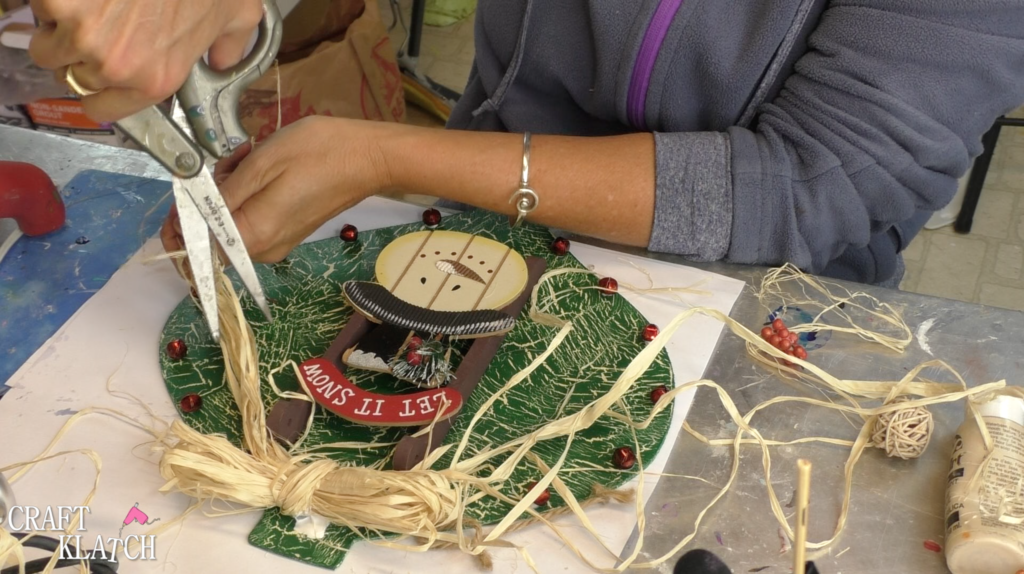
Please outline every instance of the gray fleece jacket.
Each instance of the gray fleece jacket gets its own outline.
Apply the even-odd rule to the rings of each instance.
[[[980,139],[996,118],[1024,102],[1024,0],[480,0],[477,13],[475,62],[465,93],[452,115],[449,128],[595,136],[641,131],[655,131],[657,187],[651,250],[685,255],[695,259],[772,265],[790,261],[809,272],[869,283],[889,283],[901,270],[900,253],[931,213],[949,202],[972,159],[982,151]]]

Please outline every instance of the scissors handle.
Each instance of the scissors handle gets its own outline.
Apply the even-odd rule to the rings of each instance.
[[[205,164],[202,150],[159,106],[151,106],[115,123],[121,130],[175,176],[185,178],[195,177]]]
[[[196,141],[217,158],[224,158],[249,138],[239,118],[239,101],[245,89],[268,70],[276,59],[282,38],[282,21],[275,0],[263,0],[264,16],[260,24],[256,43],[248,56],[234,67],[223,71],[215,71],[202,60],[197,62],[185,83],[178,92],[178,97],[193,128]]]
[[[217,158],[226,157],[248,137],[240,122],[238,101],[243,91],[269,68],[276,57],[282,39],[282,21],[274,0],[263,0],[264,16],[259,28],[257,41],[251,53],[235,67],[221,72],[213,71],[202,59],[195,65],[178,95],[193,130],[195,141],[159,107],[152,106],[119,121],[116,125],[174,175],[183,178],[194,178],[204,166],[205,160],[200,145]]]

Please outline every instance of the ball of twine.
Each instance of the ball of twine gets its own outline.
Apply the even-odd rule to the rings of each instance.
[[[884,450],[889,457],[898,457],[904,459],[911,459],[920,457],[924,452],[929,444],[933,428],[933,416],[926,407],[914,407],[896,410],[878,415],[873,420],[871,439],[871,445]],[[906,397],[898,397],[893,403],[906,402]]]

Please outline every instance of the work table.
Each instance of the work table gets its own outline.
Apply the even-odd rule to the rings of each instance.
[[[925,541],[943,542],[945,481],[953,433],[963,418],[963,402],[931,407],[936,426],[929,450],[914,462],[887,458],[883,452],[869,448],[855,471],[850,515],[844,535],[815,562],[822,574],[892,572],[928,574],[945,571],[943,555],[927,548]],[[1024,313],[867,286],[854,286],[900,310],[916,338],[903,355],[838,334],[809,359],[840,379],[898,380],[921,362],[940,358],[961,373],[971,386],[1006,379],[1010,385],[1024,381]],[[760,453],[756,447],[744,447],[738,478],[731,491],[705,517],[697,537],[687,548],[707,548],[722,557],[735,572],[788,572],[792,554],[779,552],[784,545],[765,493]],[[658,557],[691,531],[695,516],[726,481],[731,464],[731,447],[708,448],[684,433],[675,444],[665,472],[664,476],[647,505],[648,520],[642,557]],[[0,125],[0,160],[31,162],[47,171],[59,189],[84,168],[166,180],[170,176],[145,154]],[[847,448],[817,445],[772,448],[772,481],[784,505],[795,490],[796,458],[810,458],[814,463],[809,540],[830,538],[839,512]],[[725,333],[704,376],[725,386],[742,413],[779,394],[823,396],[805,385],[786,382],[749,358],[740,339]],[[765,435],[781,441],[816,435],[852,439],[860,429],[833,411],[789,403],[765,411],[754,422]],[[681,258],[613,247],[630,253],[697,267],[747,283],[730,316],[756,332],[765,323],[769,310],[762,308],[755,294],[766,269],[723,264],[693,264]],[[700,390],[686,419],[690,426],[714,438],[734,436],[734,432],[712,391]]]

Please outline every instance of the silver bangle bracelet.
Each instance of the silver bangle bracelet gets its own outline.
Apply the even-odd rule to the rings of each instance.
[[[518,188],[512,195],[508,203],[515,203],[517,211],[517,216],[515,220],[511,225],[514,228],[519,226],[529,213],[536,209],[539,202],[539,198],[535,191],[529,186],[529,167],[531,144],[531,136],[530,132],[525,132],[523,139],[523,159],[521,180]]]

